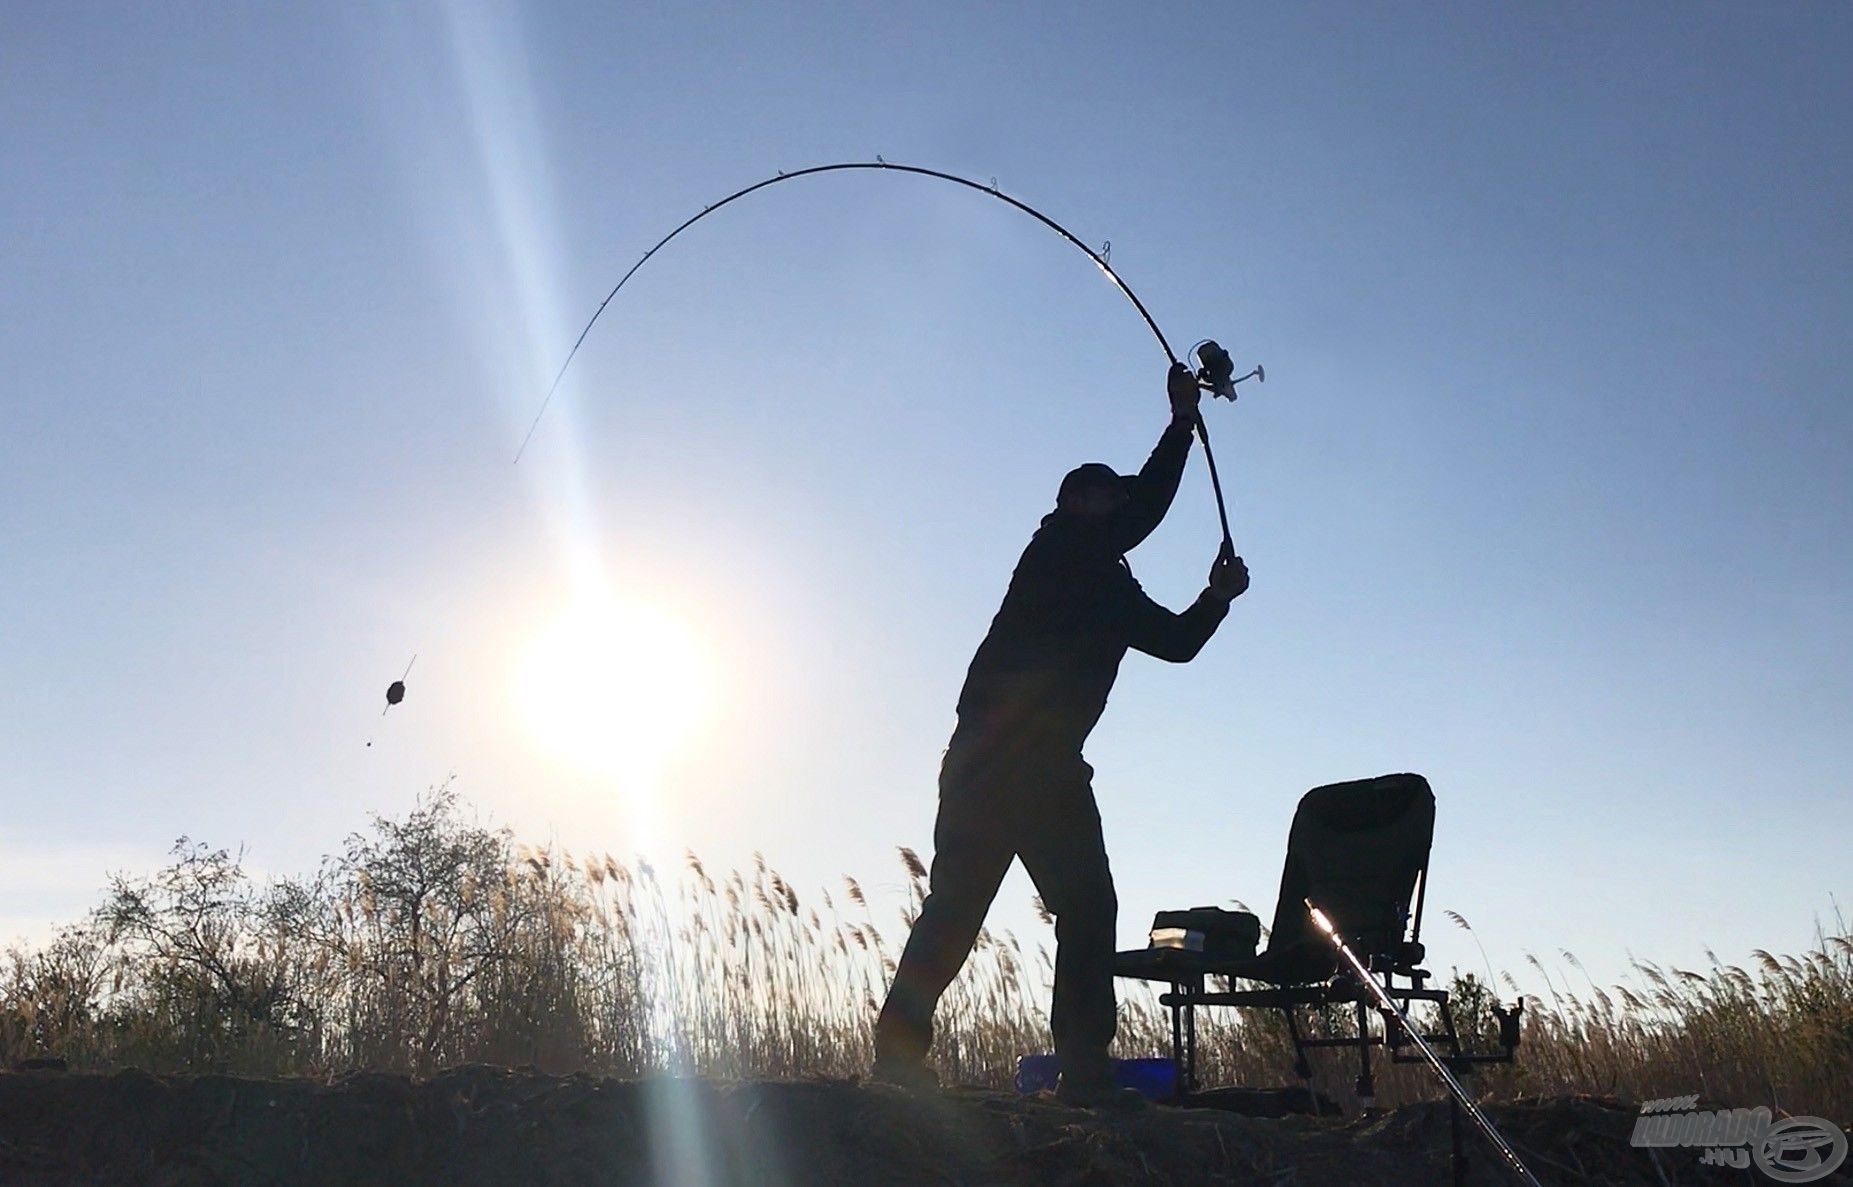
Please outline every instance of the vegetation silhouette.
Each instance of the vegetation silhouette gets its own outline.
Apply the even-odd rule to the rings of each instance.
[[[60,1058],[74,1069],[330,1077],[360,1070],[429,1076],[448,1066],[481,1063],[632,1078],[674,1067],[721,1080],[857,1075],[869,1066],[874,1009],[892,972],[890,935],[916,918],[926,883],[918,856],[901,849],[906,898],[872,901],[856,878],[803,895],[762,859],[746,871],[712,872],[692,853],[677,870],[520,844],[507,830],[483,826],[449,786],[440,786],[403,818],[374,817],[313,875],[256,885],[234,853],[183,839],[160,871],[113,877],[104,905],[39,946],[14,945],[0,968],[0,1059]],[[1848,1122],[1853,1111],[1853,937],[1842,920],[1799,957],[1757,952],[1749,969],[1714,961],[1703,971],[1638,962],[1627,984],[1598,987],[1566,951],[1558,965],[1528,958],[1545,992],[1526,995],[1524,1059],[1476,1078],[1482,1099],[1598,1094],[1636,1101],[1702,1091],[1719,1102],[1766,1103]],[[1047,1050],[1048,937],[981,930],[974,953],[944,997],[930,1061],[949,1083],[1006,1087],[1021,1053]],[[1292,1059],[1287,1034],[1270,1016],[1237,1017],[1207,1019],[1200,1033],[1206,1083],[1277,1084]],[[1134,990],[1121,998],[1116,1053],[1140,1057],[1166,1050],[1169,1019],[1151,996]],[[1490,1042],[1492,988],[1482,976],[1456,971],[1451,986],[1462,1025]],[[1425,1068],[1396,1064],[1378,1079],[1379,1104],[1434,1100],[1439,1090]],[[1315,1064],[1313,1087],[1342,1104],[1351,1104],[1350,1068]],[[1315,1024],[1340,1035],[1350,1022],[1336,1010]]]

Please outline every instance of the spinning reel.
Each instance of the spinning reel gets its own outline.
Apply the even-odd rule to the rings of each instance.
[[[1199,363],[1196,374],[1200,387],[1215,396],[1233,401],[1237,398],[1236,385],[1249,379],[1265,382],[1265,371],[1259,363],[1248,373],[1240,377],[1234,377],[1234,365],[1229,353],[1213,340],[1203,340],[1192,348],[1191,353]]]

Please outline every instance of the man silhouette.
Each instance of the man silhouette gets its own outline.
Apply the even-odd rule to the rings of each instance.
[[[1160,524],[1173,499],[1188,456],[1200,390],[1187,366],[1175,364],[1166,380],[1172,419],[1140,473],[1123,477],[1099,462],[1078,467],[1063,478],[1055,511],[1044,517],[1016,567],[1003,602],[970,666],[941,770],[929,891],[902,955],[876,1028],[874,1078],[918,1088],[938,1083],[925,1061],[937,1001],[962,966],[1012,858],[1020,858],[1056,922],[1057,953],[1050,1024],[1062,1069],[1058,1097],[1083,1106],[1134,1104],[1114,1088],[1108,1051],[1117,1023],[1112,971],[1117,906],[1083,744],[1102,711],[1128,647],[1175,663],[1192,660],[1248,585],[1246,566],[1226,549],[1218,553],[1206,588],[1187,610],[1175,614],[1146,597],[1123,557]]]

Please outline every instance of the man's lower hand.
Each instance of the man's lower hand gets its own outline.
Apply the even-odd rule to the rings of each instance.
[[[1225,544],[1220,550],[1209,574],[1208,589],[1212,595],[1226,602],[1231,601],[1247,590],[1250,580],[1248,571],[1242,558],[1233,554],[1232,548]]]

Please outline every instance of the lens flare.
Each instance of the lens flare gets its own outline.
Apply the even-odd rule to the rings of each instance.
[[[516,702],[538,746],[548,755],[584,775],[641,779],[657,776],[698,734],[712,701],[711,665],[698,637],[680,619],[654,607],[614,598],[581,602],[566,611],[531,641],[520,664],[515,689]]]

